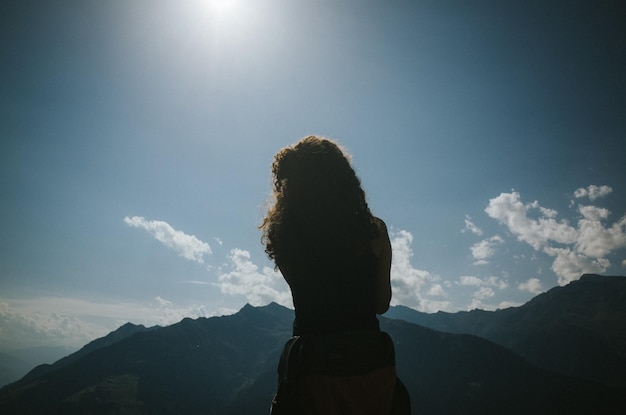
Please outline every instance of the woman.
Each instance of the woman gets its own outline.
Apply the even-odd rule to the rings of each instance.
[[[279,389],[273,405],[273,413],[391,413],[396,385],[394,349],[389,336],[380,332],[377,317],[388,309],[391,296],[390,277],[391,247],[385,223],[371,214],[358,178],[350,164],[349,158],[335,142],[314,136],[310,136],[278,152],[272,165],[274,201],[261,225],[266,252],[280,270],[291,289],[295,309],[294,336],[286,345],[279,367]]]

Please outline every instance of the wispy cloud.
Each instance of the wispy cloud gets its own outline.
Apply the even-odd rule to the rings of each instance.
[[[238,310],[233,309],[223,308],[212,310],[208,310],[204,305],[190,304],[182,306],[175,303],[160,296],[158,296],[154,299],[154,303],[149,306],[153,310],[154,318],[158,324],[163,326],[173,324],[178,322],[185,318],[193,318],[208,317],[233,314]]]
[[[215,284],[210,281],[206,280],[188,280],[186,281],[183,282],[187,284],[198,285],[213,285]]]
[[[474,298],[477,300],[483,300],[489,298],[491,298],[495,296],[495,291],[490,287],[481,287],[480,289],[475,292]]]
[[[467,286],[472,286],[479,287],[483,286],[496,287],[501,290],[508,287],[508,283],[504,280],[498,277],[494,276],[490,276],[485,278],[481,278],[474,276],[460,276],[458,280],[458,285]]]
[[[175,229],[166,222],[155,220],[146,220],[142,216],[124,217],[124,222],[128,225],[132,227],[144,229],[165,246],[173,250],[186,259],[195,261],[199,263],[204,263],[204,255],[209,255],[213,252],[208,244],[200,240],[196,237]]]
[[[47,312],[36,309],[25,310],[3,301],[0,305],[0,351],[29,347],[50,346],[61,346],[77,348],[98,337],[105,335],[108,331],[97,324],[86,321],[75,315],[53,312]]]
[[[469,231],[476,235],[481,236],[482,236],[483,232],[483,230],[477,226],[472,222],[472,218],[468,215],[466,215],[465,220],[465,228],[460,231],[464,233],[464,232]]]
[[[459,276],[459,280],[458,284],[465,286],[481,286],[484,282],[479,278],[475,276],[461,276],[460,278]]]
[[[123,302],[117,301],[99,302],[67,297],[37,297],[25,299],[12,299],[0,298],[0,350],[4,351],[26,347],[49,346],[62,346],[78,348],[95,339],[104,336],[127,322],[149,326],[159,325],[163,326],[173,324],[186,317],[195,318],[231,314],[237,311],[223,308],[210,311],[202,305],[177,305],[159,295],[151,302]]]
[[[604,197],[605,196],[612,192],[613,189],[610,187],[605,185],[599,186],[591,185],[586,188],[580,188],[575,190],[574,195],[575,198],[579,198],[588,197],[592,201],[598,198]]]
[[[558,212],[540,206],[538,202],[523,203],[518,192],[510,193],[501,193],[498,197],[491,199],[485,211],[488,215],[502,224],[519,240],[528,244],[538,251],[543,252],[554,258],[552,269],[558,277],[559,284],[564,285],[579,278],[581,274],[588,272],[600,273],[606,271],[610,266],[610,262],[606,257],[616,250],[626,247],[626,215],[608,227],[605,223],[610,214],[609,210],[600,207],[579,205],[578,210],[580,217],[575,227],[565,220],[557,220]],[[575,192],[574,197],[588,197],[592,200],[609,193],[612,189],[607,186],[590,186],[586,188],[580,188]]]

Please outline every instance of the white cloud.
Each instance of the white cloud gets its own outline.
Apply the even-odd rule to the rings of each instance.
[[[445,296],[445,292],[442,286],[437,282],[441,279],[430,272],[414,268],[410,261],[413,254],[411,246],[413,240],[413,236],[410,232],[403,230],[395,232],[390,233],[390,237],[393,253],[391,272],[392,298],[392,305],[396,305],[401,304],[425,312],[446,311],[450,309],[450,303],[447,301],[442,301],[425,298],[429,295],[438,296]]]
[[[76,316],[54,312],[46,312],[35,310],[28,311],[17,309],[6,301],[0,304],[0,350],[6,350],[44,346],[60,346],[77,348],[98,337],[105,335],[108,331],[97,325],[86,321]]]
[[[596,206],[591,206],[579,205],[579,211],[586,220],[595,221],[606,220],[610,214],[610,211],[604,208],[594,207]]]
[[[622,263],[621,262],[622,267],[626,267],[626,260],[623,260]]]
[[[505,289],[509,286],[506,281],[498,277],[494,276],[490,276],[482,279],[478,277],[474,276],[460,276],[459,279],[458,285],[464,286],[481,287],[485,286],[490,287],[495,287],[501,290]]]
[[[466,214],[465,221],[465,228],[460,232],[464,232],[468,230],[475,234],[479,236],[481,236],[483,233],[482,229],[475,225],[472,221],[470,216]]]
[[[166,300],[159,296],[158,295],[155,299],[156,302],[162,307],[170,307],[174,304],[170,301]]]
[[[546,208],[539,206],[539,209],[544,216],[548,218],[555,218],[558,214],[559,213],[555,210]]]
[[[481,241],[471,246],[472,257],[476,260],[474,263],[476,265],[484,265],[488,263],[487,259],[494,255],[495,251],[495,246],[504,242],[502,238],[496,235],[490,238]]]
[[[485,283],[486,284],[490,286],[496,287],[501,290],[508,288],[508,283],[504,280],[498,277],[494,276],[491,276],[484,279]]]
[[[198,280],[188,280],[183,282],[187,284],[198,285],[214,285],[214,283],[210,281]]]
[[[488,240],[484,240],[471,246],[472,255],[476,260],[475,265],[483,265],[489,263],[485,259],[492,256],[495,252]]]
[[[481,287],[481,288],[477,290],[474,294],[474,298],[478,300],[485,300],[483,299],[491,298],[495,296],[495,294],[494,290],[490,287]]]
[[[579,279],[582,274],[587,273],[602,273],[606,271],[610,265],[609,260],[602,258],[591,258],[582,254],[573,251],[568,248],[547,248],[546,253],[555,257],[553,264],[551,268],[558,277],[558,283],[562,286]]]
[[[596,273],[605,272],[610,266],[610,262],[606,257],[616,250],[626,247],[626,215],[609,227],[602,222],[608,219],[610,212],[606,209],[594,206],[579,206],[580,219],[574,227],[566,221],[556,219],[558,212],[541,207],[537,201],[530,203],[522,203],[519,192],[510,193],[502,193],[497,197],[490,200],[485,212],[490,216],[506,226],[517,239],[530,245],[537,251],[543,252],[555,258],[552,267],[561,286],[579,278],[584,273]],[[574,193],[579,197],[587,196],[592,200],[610,193],[612,189],[607,186],[590,186],[586,188],[580,188]]]
[[[427,271],[414,268],[410,262],[413,255],[411,245],[413,238],[411,234],[404,230],[390,233],[393,255],[391,271],[392,299],[392,305],[402,304],[426,312],[434,312],[442,310],[450,310],[450,302],[428,297],[445,297],[446,293],[439,277]],[[260,268],[251,259],[251,254],[247,251],[235,248],[229,254],[229,264],[224,266],[232,268],[220,274],[215,284],[224,294],[244,296],[250,304],[257,306],[266,304],[273,301],[293,309],[291,294],[288,286],[280,273],[269,267]],[[193,284],[203,284],[203,281],[186,281]]]
[[[501,290],[508,288],[508,283],[504,280],[495,276],[491,276],[484,278],[480,278],[476,276],[461,276],[458,280],[457,284],[461,286],[474,287],[475,289],[472,295],[472,301],[468,308],[469,310],[473,309],[494,310],[496,307],[490,304],[486,304],[482,301],[487,299],[492,298],[496,295],[494,288]]]
[[[575,242],[577,237],[576,229],[572,227],[565,221],[558,222],[552,217],[543,216],[538,219],[531,219],[529,215],[531,211],[538,210],[541,212],[537,201],[529,204],[522,203],[518,192],[501,193],[497,198],[491,199],[488,206],[485,211],[489,216],[497,220],[508,227],[509,231],[516,235],[519,240],[527,243],[537,250],[541,250],[551,241],[566,244],[570,244]]]
[[[612,188],[608,186],[604,185],[601,186],[591,185],[586,188],[580,188],[575,190],[574,195],[576,198],[580,198],[587,197],[592,201],[598,198],[604,197],[605,196],[612,192]]]
[[[273,301],[277,303],[288,307],[293,308],[291,296],[288,286],[280,273],[269,267],[263,267],[262,272],[250,259],[250,252],[236,248],[230,251],[229,259],[231,260],[233,269],[230,272],[219,275],[217,284],[223,293],[227,294],[244,296],[249,303],[254,306],[265,305]]]
[[[531,278],[525,282],[521,283],[518,285],[518,289],[522,291],[526,291],[535,295],[539,294],[543,292],[543,289],[541,281],[537,278]]]
[[[589,206],[581,206],[579,209],[584,218],[578,221],[579,237],[574,248],[577,252],[590,257],[599,258],[604,257],[614,250],[621,248],[626,247],[626,215],[609,227],[605,227],[601,220],[607,219],[610,213],[608,210]]]
[[[170,325],[178,322],[185,318],[190,318],[194,319],[198,318],[233,314],[238,310],[223,308],[211,311],[208,311],[204,305],[191,304],[183,306],[176,305],[171,301],[165,299],[158,295],[154,300],[157,307],[150,307],[153,311],[154,315],[153,318],[156,322],[156,324],[163,326]]]
[[[430,288],[427,293],[430,296],[435,296],[443,297],[447,296],[441,284],[435,284],[430,287]]]
[[[490,304],[486,304],[482,301],[495,297],[495,291],[490,287],[483,286],[474,292],[472,297],[472,301],[468,309],[472,310],[473,309],[494,310],[496,307]]]
[[[212,252],[210,247],[207,243],[200,240],[193,235],[188,235],[181,231],[176,230],[167,223],[163,221],[151,220],[147,220],[142,217],[135,216],[124,218],[124,222],[129,226],[144,229],[164,245],[178,253],[181,257],[201,263],[204,263],[204,255],[210,255]]]
[[[483,281],[479,278],[475,276],[463,276],[459,277],[459,284],[465,286],[475,286],[477,287],[483,285]]]
[[[513,307],[518,307],[522,305],[522,303],[515,302],[511,301],[502,301],[498,306],[497,308],[499,309],[503,309]]]
[[[108,302],[98,302],[73,298],[53,297],[35,297],[26,299],[0,298],[0,351],[41,346],[61,346],[78,348],[95,339],[104,336],[127,322],[148,326],[173,324],[187,317],[193,318],[232,314],[235,310],[227,309],[207,310],[201,305],[189,305],[179,306],[159,296],[153,302],[141,303],[112,301]]]

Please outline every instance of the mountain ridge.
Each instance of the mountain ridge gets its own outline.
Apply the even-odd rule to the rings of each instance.
[[[437,330],[451,333],[476,335],[506,347],[535,364],[546,369],[615,386],[626,386],[626,278],[619,276],[602,276],[594,274],[585,274],[580,279],[562,287],[556,287],[535,297],[523,305],[491,312],[480,310],[452,313],[440,312],[432,314],[423,313],[403,306],[393,308],[385,315],[391,318],[397,318]],[[599,354],[593,359],[587,359],[595,354]]]
[[[22,379],[27,380],[33,379],[41,375],[50,371],[55,370],[97,350],[111,345],[136,333],[155,329],[160,326],[155,326],[148,328],[142,325],[138,325],[128,322],[103,337],[94,340],[88,343],[76,352],[66,356],[51,364],[42,364],[37,366],[27,373]]]
[[[171,326],[148,328],[132,325],[126,325],[54,364],[30,373],[20,380],[0,389],[0,412],[30,414],[112,413],[199,414],[242,414],[266,413],[276,384],[276,366],[285,341],[290,337],[294,311],[273,303],[261,307],[245,306],[238,312],[228,316],[192,319],[186,318]],[[605,414],[622,413],[626,407],[625,388],[563,373],[532,363],[509,348],[473,334],[448,333],[394,318],[380,317],[381,329],[391,334],[396,347],[398,373],[410,392],[415,413],[426,414],[462,413],[536,413]],[[586,278],[579,284],[560,288],[522,310],[531,310],[530,315],[516,316],[520,307],[500,315],[489,312],[467,312],[459,315],[493,319],[483,325],[493,331],[501,321],[516,328],[525,326],[515,320],[550,314],[553,309],[591,313],[590,321],[596,321],[592,311],[600,309],[604,313],[620,312],[622,306],[613,300],[626,292],[612,285],[611,279]],[[605,286],[592,295],[580,290],[590,283]],[[599,330],[607,330],[611,321],[603,318]],[[590,298],[603,300],[604,305],[593,307]],[[553,330],[552,320],[537,322]],[[598,358],[598,352],[585,357],[591,362]],[[617,320],[621,325],[613,330],[619,334],[625,320]],[[574,317],[566,316],[557,321],[565,322]],[[536,341],[542,337],[530,337]]]

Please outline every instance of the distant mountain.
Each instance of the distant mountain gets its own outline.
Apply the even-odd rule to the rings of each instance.
[[[14,356],[4,353],[0,353],[0,387],[10,382],[14,381],[24,375],[32,366],[27,362]]]
[[[395,340],[399,375],[411,394],[412,410],[413,414],[619,414],[626,408],[626,390],[607,386],[550,372],[533,365],[503,347],[476,336],[442,333],[399,320],[384,320],[382,326]]]
[[[105,347],[100,347],[77,358],[73,355],[60,365],[36,369],[19,381],[0,389],[0,413],[22,414],[145,413],[165,414],[174,413],[195,414],[228,413],[230,407],[243,408],[250,399],[256,400],[251,406],[266,414],[275,381],[275,369],[282,346],[291,333],[292,311],[274,304],[257,309],[247,305],[235,315],[214,318],[186,319],[171,326],[140,331],[121,338]],[[235,411],[234,413],[255,413]]]
[[[394,307],[387,312],[386,317],[400,319],[444,332],[476,335],[508,348],[536,365],[549,370],[614,386],[626,387],[626,278],[585,274],[579,280],[562,287],[556,287],[534,298],[523,306],[489,312],[480,310],[466,312],[425,314],[406,307]]]
[[[126,323],[104,337],[95,340],[89,343],[76,352],[64,357],[53,364],[43,364],[38,366],[23,377],[22,381],[28,381],[36,378],[48,372],[56,370],[97,350],[111,345],[136,333],[152,330],[158,328],[158,326],[147,328],[142,325],[135,325],[131,323]]]
[[[135,325],[131,323],[127,323],[102,338],[98,339],[91,342],[78,351],[75,349],[61,346],[57,347],[35,347],[13,350],[7,353],[0,353],[0,387],[17,380],[25,376],[27,379],[36,377],[51,370],[54,370],[95,350],[107,346],[133,334],[139,332],[154,329],[152,328],[147,328],[142,325]]]
[[[0,387],[19,379],[35,367],[47,363],[52,363],[77,350],[75,349],[61,346],[57,347],[52,347],[44,346],[42,347],[33,347],[11,350],[5,352],[0,354]]]
[[[276,385],[276,365],[284,342],[290,337],[293,311],[275,304],[257,308],[247,305],[236,314],[222,317],[187,319],[171,326],[149,329],[128,325],[63,360],[32,372],[19,381],[0,389],[0,414],[267,414],[270,400]],[[549,372],[531,364],[503,347],[475,336],[443,333],[400,320],[381,318],[381,328],[391,334],[396,345],[398,370],[411,395],[414,414],[527,414],[590,414],[621,414],[626,406],[625,390]]]

